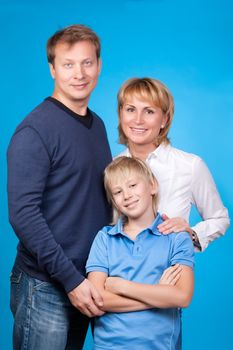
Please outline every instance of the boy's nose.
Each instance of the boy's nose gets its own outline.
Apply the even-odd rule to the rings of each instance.
[[[131,194],[129,190],[125,190],[127,191],[124,191],[124,198],[125,200],[131,197]]]

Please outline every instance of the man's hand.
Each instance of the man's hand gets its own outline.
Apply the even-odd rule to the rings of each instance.
[[[101,307],[103,307],[103,300],[101,296],[97,290],[92,284],[91,282],[86,279],[79,285],[79,286],[75,288],[70,292],[68,294],[69,299],[73,306],[77,308],[81,312],[89,317],[101,316],[105,313],[101,310]]]
[[[157,226],[157,227],[160,232],[164,234],[169,234],[173,232],[179,232],[184,231],[189,233],[191,237],[192,233],[192,230],[189,225],[187,221],[184,219],[179,217],[171,218],[167,218],[169,217],[165,214],[163,214],[162,217],[164,220],[165,221]]]
[[[168,285],[176,285],[181,276],[182,268],[179,264],[175,264],[175,265],[168,268],[164,271],[160,279],[159,284]]]

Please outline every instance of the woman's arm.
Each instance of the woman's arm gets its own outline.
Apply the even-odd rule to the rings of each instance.
[[[193,202],[197,209],[203,220],[191,228],[196,232],[201,245],[202,251],[207,247],[209,243],[223,235],[227,229],[230,223],[227,209],[224,206],[221,199],[212,176],[208,168],[202,159],[198,158],[196,162],[193,170],[192,193],[193,198]]]
[[[207,248],[208,244],[222,235],[223,235],[229,226],[230,221],[227,209],[224,207],[212,176],[208,168],[201,158],[197,157],[193,167],[191,190],[193,204],[194,204],[203,220],[198,223],[194,226],[190,227],[188,222],[184,219],[180,217],[168,218],[165,214],[163,215],[164,222],[158,225],[158,230],[164,234],[169,234],[173,232],[187,231],[194,242],[194,246],[199,250],[202,251]]]
[[[150,305],[150,307],[166,308],[177,307],[181,307],[183,308],[188,306],[191,300],[193,292],[194,282],[193,269],[187,266],[182,265],[182,269],[179,280],[176,285],[153,285],[137,283],[120,278],[116,277],[111,277],[107,278],[105,285],[106,290],[124,297],[135,299],[146,304]]]
[[[166,235],[174,232],[176,233],[181,232],[185,232],[189,233],[191,239],[192,239],[194,246],[198,251],[202,251],[201,245],[199,241],[197,233],[190,227],[188,222],[184,219],[180,217],[169,218],[166,214],[162,214],[162,217],[164,221],[160,224],[158,226],[158,230],[162,233]]]
[[[130,297],[124,297],[113,293],[105,289],[105,284],[107,277],[108,277],[106,273],[97,271],[93,271],[93,272],[88,273],[88,280],[94,285],[101,295],[102,296],[104,305],[103,304],[102,310],[106,312],[126,312],[143,310],[152,308],[152,307],[143,302]]]

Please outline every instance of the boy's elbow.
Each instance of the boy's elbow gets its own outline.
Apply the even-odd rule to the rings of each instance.
[[[192,298],[192,294],[190,293],[182,292],[180,296],[180,299],[178,307],[182,308],[186,308],[190,305]]]

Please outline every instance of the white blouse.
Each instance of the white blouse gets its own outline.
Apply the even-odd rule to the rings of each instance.
[[[197,233],[200,244],[203,251],[207,247],[209,243],[225,233],[229,225],[229,221],[228,210],[224,207],[211,174],[207,167],[201,158],[195,155],[177,149],[169,145],[162,144],[150,154],[146,161],[151,168],[159,183],[159,201],[158,210],[161,214],[165,214],[169,217],[183,217],[188,223],[192,204],[196,207],[203,220],[191,228]],[[131,156],[128,148],[117,156]]]

